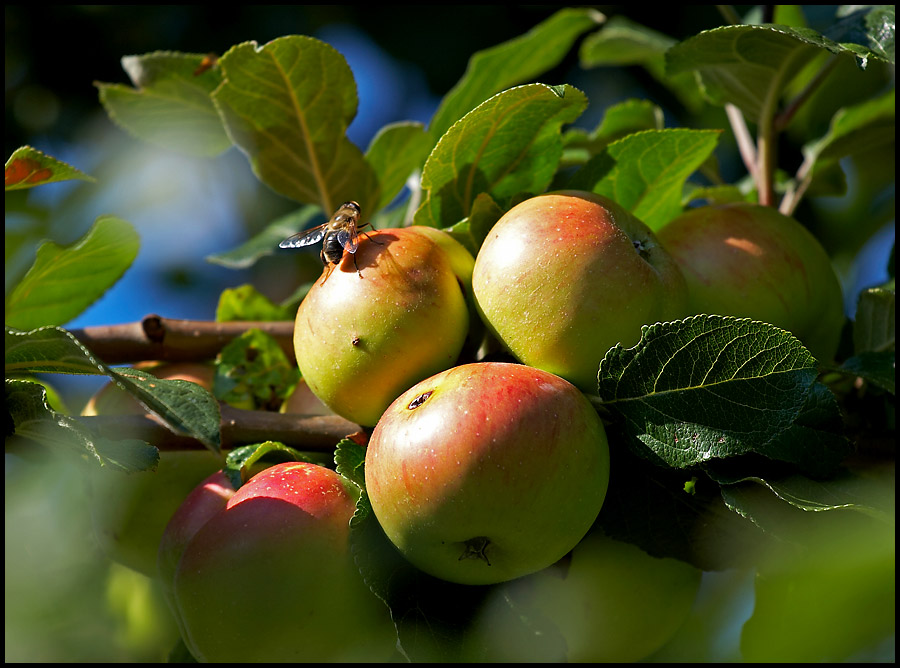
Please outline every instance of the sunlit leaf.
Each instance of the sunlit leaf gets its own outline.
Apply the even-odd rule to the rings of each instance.
[[[292,320],[295,314],[292,310],[280,305],[276,305],[264,295],[258,292],[253,285],[247,284],[234,288],[229,288],[223,291],[220,295],[215,318],[217,322],[242,321],[269,321]]]
[[[299,379],[299,371],[293,361],[289,360],[280,346],[271,336],[257,329],[249,329],[227,344],[218,355],[213,387],[216,398],[237,407],[253,410],[277,410],[291,393]]]
[[[322,217],[322,211],[319,207],[310,205],[281,217],[270,223],[261,231],[238,247],[228,251],[207,256],[206,261],[233,269],[243,269],[253,266],[260,258],[280,252],[278,246],[280,242],[306,228],[316,215]]]
[[[393,124],[383,127],[373,139],[366,153],[366,159],[371,166],[378,179],[379,196],[373,208],[372,213],[380,210],[389,204],[403,188],[410,175],[421,169],[434,143],[432,136],[418,123],[405,122]]]
[[[5,168],[5,187],[6,191],[29,188],[43,184],[75,179],[95,182],[96,179],[57,159],[29,146],[22,146],[14,151],[7,161]]]
[[[212,96],[232,141],[246,154],[257,177],[275,191],[299,202],[317,204],[330,215],[342,201],[355,200],[366,210],[373,209],[377,190],[375,176],[360,150],[346,137],[346,130],[358,110],[355,80],[345,58],[328,44],[310,37],[293,35],[275,39],[261,47],[254,42],[246,42],[230,48],[218,61],[224,80]]]
[[[603,15],[592,9],[581,8],[562,9],[527,33],[507,42],[474,54],[463,77],[445,97],[431,121],[429,129],[435,138],[440,138],[455,122],[477,106],[495,94],[508,88],[531,80],[556,66],[569,51],[577,38],[588,30],[601,24],[604,20]]]
[[[73,319],[105,293],[128,269],[138,253],[140,241],[131,223],[109,216],[104,216],[97,219],[86,235],[70,246],[65,248],[48,241],[38,248],[35,262],[9,295],[6,302],[6,324],[11,327],[26,330],[48,325],[61,325]]]
[[[551,181],[562,154],[561,125],[576,120],[588,103],[582,92],[567,85],[557,88],[533,83],[505,91],[481,104],[446,132],[427,160],[423,171],[422,182],[425,198],[415,215],[414,224],[442,227],[452,225],[469,215],[473,202],[479,193],[487,192],[503,207],[513,196],[525,193],[536,194],[542,192]]]
[[[173,52],[156,52],[142,55],[122,57],[122,65],[135,86],[97,82],[101,102],[112,120],[136,138],[176,152],[193,156],[216,156],[232,145],[210,98],[211,92],[221,83],[221,75],[217,67],[213,66],[203,69],[203,63],[211,58],[203,55]]]

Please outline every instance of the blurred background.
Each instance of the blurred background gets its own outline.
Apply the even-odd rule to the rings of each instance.
[[[101,106],[94,82],[130,83],[120,63],[120,57],[167,50],[221,55],[231,46],[251,39],[261,45],[285,34],[311,35],[329,43],[345,56],[358,83],[359,109],[348,135],[363,150],[380,127],[396,120],[428,122],[442,97],[459,80],[472,54],[522,34],[558,10],[558,5],[498,6],[242,6],[5,6],[5,156],[28,144],[97,178],[97,183],[70,181],[6,194],[5,281],[7,293],[33,261],[36,246],[45,238],[66,245],[83,235],[98,215],[111,214],[133,223],[142,239],[140,255],[121,281],[68,328],[131,322],[153,313],[172,318],[213,319],[220,291],[249,282],[276,303],[294,292],[302,273],[295,255],[271,256],[251,269],[237,271],[205,262],[204,257],[231,249],[298,205],[261,185],[236,147],[213,160],[182,157],[137,141],[111,122]],[[126,569],[111,567],[92,542],[89,517],[71,500],[80,498],[81,482],[64,467],[33,469],[7,456],[5,469],[6,529],[6,661],[155,661],[173,630],[153,586]],[[575,49],[560,66],[540,79],[547,84],[569,83],[585,91],[592,105],[575,125],[593,129],[609,105],[631,97],[649,98],[674,115],[675,101],[640,68],[581,70]],[[603,6],[595,7],[608,16],[620,14],[679,40],[722,23],[714,6]],[[879,230],[862,254],[843,260],[842,270],[849,313],[859,288],[881,282],[894,233],[893,221]],[[90,377],[71,382],[71,407],[75,412],[102,380]],[[739,179],[743,173],[732,143],[723,140],[720,158],[726,178]],[[730,659],[736,643],[735,628],[707,659]],[[851,190],[843,201],[853,202],[856,183],[850,170]],[[827,5],[809,10],[813,21],[818,10],[830,20]],[[734,612],[740,622],[750,613],[746,606]],[[747,587],[740,578],[725,587]],[[826,207],[843,207],[842,201],[829,201]]]

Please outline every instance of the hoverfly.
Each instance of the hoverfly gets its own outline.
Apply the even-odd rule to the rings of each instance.
[[[369,223],[359,224],[361,212],[359,204],[354,201],[349,201],[342,204],[329,221],[311,229],[303,231],[288,238],[279,243],[280,248],[297,248],[309,246],[324,240],[320,253],[320,257],[327,270],[322,285],[327,280],[333,270],[341,261],[345,251],[352,254],[357,273],[361,277],[355,255],[359,245],[359,228],[369,225]]]

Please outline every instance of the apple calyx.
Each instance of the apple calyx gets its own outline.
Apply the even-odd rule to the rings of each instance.
[[[492,542],[486,537],[475,537],[464,542],[464,552],[459,556],[459,561],[466,559],[478,559],[483,560],[488,566],[492,566],[486,554],[486,549]]]

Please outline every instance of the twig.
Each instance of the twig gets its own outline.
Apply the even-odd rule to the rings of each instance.
[[[212,359],[228,343],[250,329],[260,329],[273,337],[291,361],[295,359],[292,340],[294,322],[290,321],[258,321],[222,322],[168,319],[157,315],[148,315],[140,321],[123,324],[98,326],[70,330],[72,334],[98,357],[108,364],[128,363],[146,360],[175,361],[186,361]]]
[[[331,452],[339,441],[347,436],[362,431],[360,426],[338,416],[315,416],[244,410],[222,405],[221,433],[222,449],[229,450],[240,446],[273,440],[300,450],[315,452]],[[144,440],[165,451],[204,449],[204,445],[191,437],[175,434],[153,417],[130,415],[126,416],[93,416],[76,418],[101,435],[116,439],[133,438]]]

